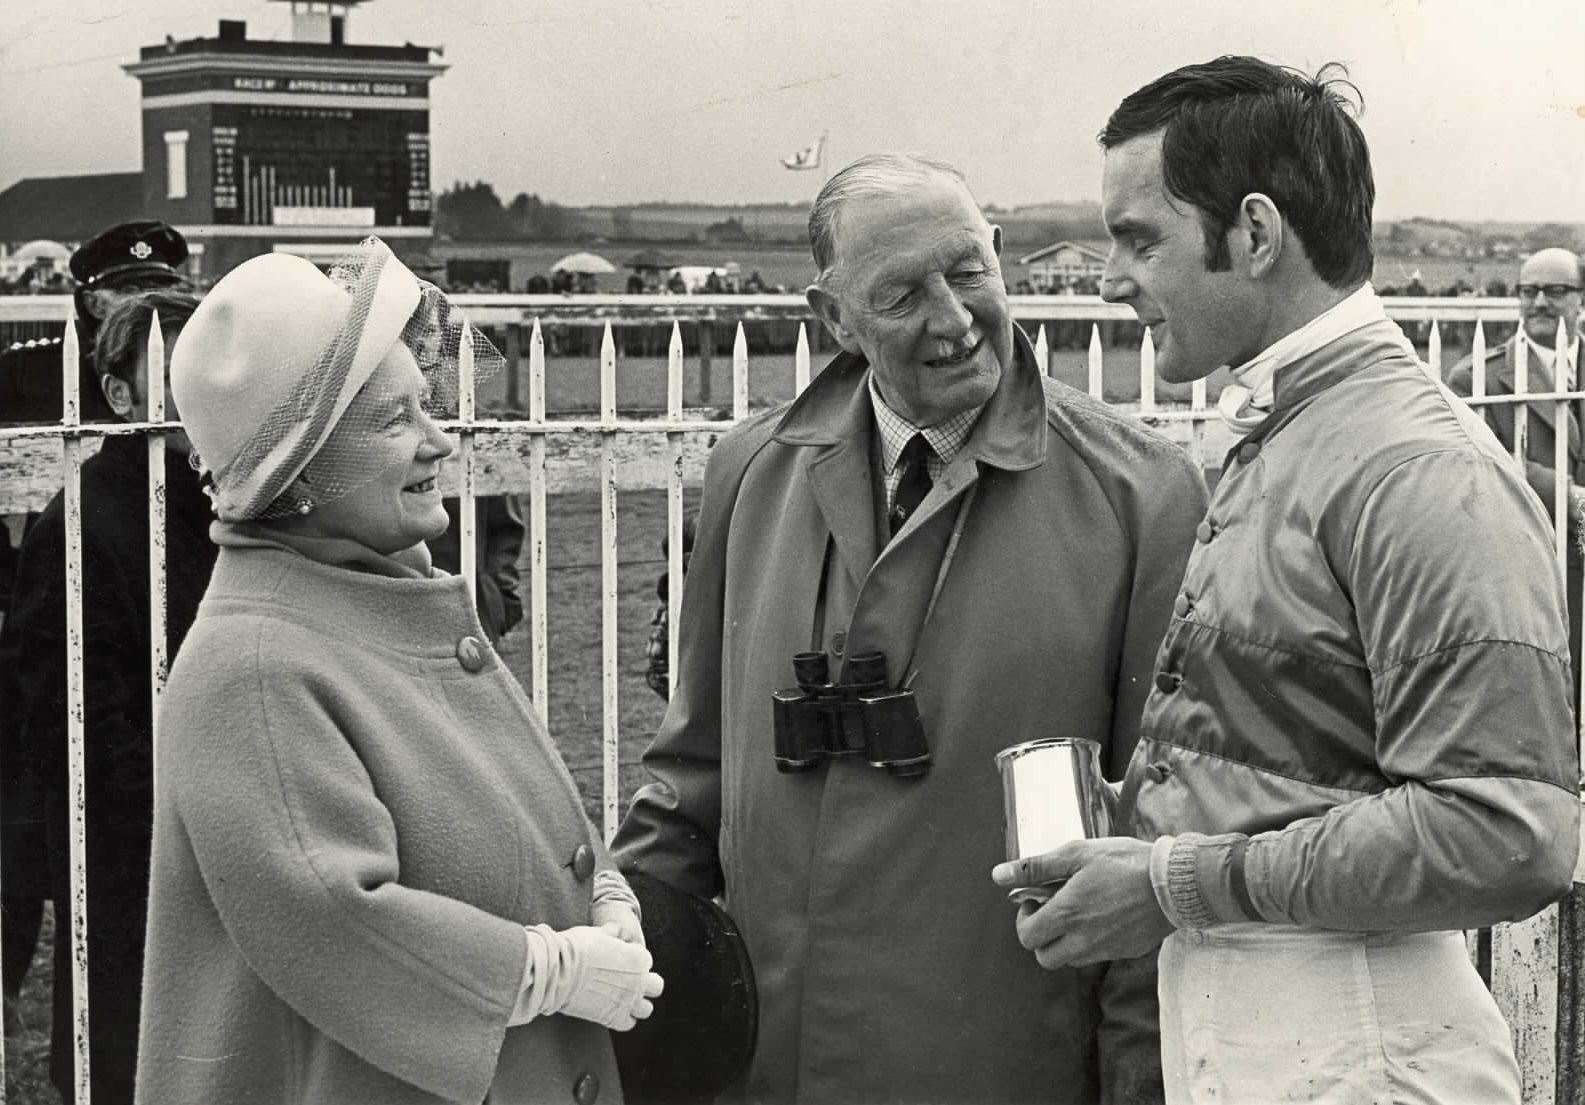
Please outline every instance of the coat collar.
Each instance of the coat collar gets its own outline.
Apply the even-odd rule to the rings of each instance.
[[[955,462],[968,458],[1007,470],[1024,470],[1043,463],[1046,449],[1044,392],[1033,349],[1020,327],[1014,326],[1014,362],[1006,371]],[[832,447],[856,439],[866,440],[873,431],[873,416],[867,391],[869,366],[861,355],[844,352],[837,355],[786,411],[773,434],[775,440],[788,445]]]
[[[192,468],[186,456],[168,447],[166,453],[166,501],[168,518],[179,518],[202,534],[206,534],[212,517],[210,501],[202,489],[199,476]],[[145,501],[147,493],[148,449],[143,435],[110,435],[105,438],[99,454],[114,478],[125,485],[129,502]]]
[[[1516,379],[1516,365],[1521,338],[1519,331],[1487,357],[1501,356],[1497,360],[1496,381],[1497,389],[1510,395],[1517,394]],[[1532,349],[1527,351],[1527,393],[1549,392],[1557,389],[1552,366],[1535,355]],[[1548,402],[1526,404],[1532,418],[1536,418],[1556,432],[1556,404]],[[1571,455],[1577,455],[1580,447],[1580,429],[1574,416],[1568,419],[1568,445]],[[1569,409],[1577,411],[1574,403],[1570,402]]]
[[[804,467],[812,495],[830,531],[838,556],[855,582],[864,581],[880,553],[870,454],[875,433],[873,408],[868,392],[868,365],[862,357],[844,352],[835,358],[786,411],[772,437],[782,444],[812,448]],[[1020,329],[1014,326],[1014,361],[989,399],[967,441],[905,527],[885,548],[889,554],[906,544],[910,536],[979,479],[979,462],[1008,470],[1030,469],[1044,463],[1046,448],[1044,390],[1032,347]]]
[[[1527,342],[1527,392],[1543,392],[1557,389],[1552,363],[1537,354],[1535,342]],[[1502,355],[1498,369],[1498,378],[1510,393],[1515,392],[1516,366],[1521,340],[1521,333],[1517,333],[1498,348]],[[1575,348],[1579,348],[1577,338]]]
[[[221,546],[205,602],[206,606],[237,601],[290,621],[331,623],[340,634],[369,642],[367,647],[430,658],[454,655],[462,637],[471,636],[482,646],[487,637],[477,617],[463,576],[440,575],[427,578],[395,578],[317,561],[291,549],[261,541],[236,541]]]
[[[1392,320],[1383,320],[1355,331],[1278,370],[1274,382],[1273,412],[1246,437],[1239,439],[1230,451],[1223,467],[1230,467],[1234,456],[1245,443],[1262,441],[1271,436],[1313,400],[1338,383],[1385,360],[1396,358],[1412,364],[1401,329]]]
[[[1299,406],[1364,368],[1392,355],[1407,359],[1406,340],[1397,323],[1385,318],[1348,334],[1278,370],[1274,382],[1274,413]]]

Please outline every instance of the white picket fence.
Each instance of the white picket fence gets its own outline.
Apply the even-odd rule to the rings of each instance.
[[[807,307],[797,296],[458,296],[458,304],[480,328],[507,327],[510,371],[518,371],[516,351],[527,345],[527,418],[477,419],[470,343],[463,343],[458,417],[443,424],[459,441],[445,481],[461,498],[461,571],[475,586],[475,495],[503,492],[527,496],[530,676],[533,707],[546,720],[548,676],[546,504],[548,445],[597,441],[597,455],[569,451],[564,463],[597,479],[600,496],[602,751],[602,822],[608,839],[619,823],[619,739],[617,502],[621,488],[665,486],[669,579],[682,580],[683,484],[698,481],[709,441],[749,414],[750,361],[746,327],[761,321],[798,321],[793,388],[801,392],[812,376]],[[149,340],[149,422],[84,426],[79,417],[76,331],[68,324],[61,358],[66,410],[61,424],[0,428],[0,454],[15,454],[0,486],[0,513],[39,508],[41,496],[63,484],[66,531],[72,974],[75,999],[75,1075],[78,1102],[90,1102],[85,937],[81,467],[86,437],[133,433],[146,439],[149,451],[150,668],[158,755],[158,703],[167,676],[164,512],[165,434],[180,427],[165,420],[164,343],[157,324]],[[1489,960],[1492,988],[1515,1034],[1527,1103],[1559,1105],[1580,1100],[1585,1064],[1585,998],[1580,967],[1585,944],[1585,917],[1578,888],[1564,902],[1523,923],[1499,926],[1484,940],[1471,933],[1471,954]],[[1399,320],[1431,323],[1427,372],[1443,376],[1441,324],[1474,323],[1474,404],[1512,403],[1516,414],[1516,457],[1524,454],[1531,404],[1554,403],[1558,425],[1565,424],[1567,402],[1585,397],[1581,390],[1528,393],[1528,360],[1517,360],[1517,397],[1486,395],[1484,325],[1517,319],[1514,299],[1388,299],[1387,308]],[[600,326],[598,416],[554,420],[546,415],[546,325]],[[663,417],[620,417],[616,394],[618,356],[612,326],[671,323]],[[684,410],[684,323],[734,323],[730,423]],[[1152,341],[1146,331],[1138,355],[1138,417],[1176,437],[1203,466],[1222,431],[1202,380],[1193,385],[1187,405],[1158,403]],[[1091,297],[1013,297],[1014,318],[1036,325],[1035,348],[1041,365],[1050,363],[1045,322],[1088,321],[1087,391],[1103,400],[1104,352],[1098,322],[1133,320],[1132,310]],[[0,322],[69,318],[68,297],[0,298]],[[1561,566],[1566,554],[1567,435],[1560,432],[1554,461],[1557,481],[1556,554]],[[680,586],[668,588],[670,657],[678,656]],[[673,690],[678,665],[668,664]]]

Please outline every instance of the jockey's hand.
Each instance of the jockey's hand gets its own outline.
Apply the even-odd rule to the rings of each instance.
[[[1151,844],[1131,838],[1112,837],[1071,842],[1044,854],[998,865],[993,871],[993,880],[1005,889],[1062,883],[1047,902],[1023,902],[1015,925],[1021,945],[1034,952],[1037,962],[1048,970],[1089,965],[1115,959],[1134,959],[1155,949],[1174,927],[1160,908],[1151,883],[1149,869]]]

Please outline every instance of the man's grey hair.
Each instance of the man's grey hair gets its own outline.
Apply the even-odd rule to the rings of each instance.
[[[812,204],[808,220],[809,237],[814,259],[820,271],[819,283],[826,283],[835,265],[835,245],[838,217],[843,206],[851,200],[895,196],[944,176],[960,185],[970,195],[966,179],[961,171],[949,163],[916,154],[884,152],[864,156],[847,165],[828,180]]]

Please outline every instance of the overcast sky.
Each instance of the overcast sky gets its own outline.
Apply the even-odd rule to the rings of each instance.
[[[352,42],[443,44],[448,72],[432,84],[433,178],[438,189],[458,178],[491,180],[504,199],[521,190],[573,204],[669,199],[714,202],[796,201],[810,199],[821,174],[788,172],[778,162],[827,130],[834,164],[877,149],[906,149],[942,157],[964,167],[981,201],[1011,204],[1099,197],[1100,157],[1093,138],[1120,97],[1171,67],[1225,53],[1248,53],[1310,69],[1330,60],[1345,61],[1366,97],[1363,125],[1375,157],[1379,217],[1585,221],[1585,3],[1580,0],[1189,0],[1177,5],[1148,0],[560,0],[374,0],[352,14]],[[138,85],[119,66],[164,37],[214,36],[218,18],[246,19],[250,37],[289,38],[288,5],[258,0],[6,0],[0,7],[0,188],[21,177],[137,169],[139,161]]]

